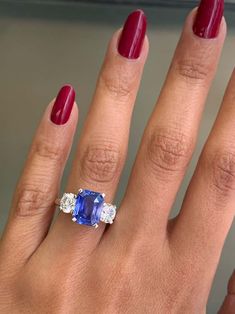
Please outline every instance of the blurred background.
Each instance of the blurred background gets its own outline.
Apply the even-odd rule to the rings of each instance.
[[[77,90],[77,99],[80,109],[80,120],[76,136],[78,138],[93,92],[97,75],[103,59],[108,41],[115,30],[121,26],[129,12],[137,8],[143,8],[147,15],[149,24],[148,33],[150,40],[150,52],[144,74],[133,117],[128,159],[115,202],[119,203],[124,192],[130,171],[143,130],[158,95],[180,34],[183,23],[190,7],[194,7],[197,1],[161,1],[153,0],[145,1],[123,0],[105,1],[101,0],[95,1],[23,1],[0,1],[0,184],[0,234],[3,229],[11,201],[11,196],[20,173],[34,132],[45,108],[49,101],[56,95],[59,88],[66,83],[71,83]],[[235,33],[235,1],[227,1],[225,14],[228,25],[228,33],[217,75],[209,95],[194,156],[176,201],[172,215],[176,214],[180,208],[187,185],[191,177],[199,154],[214,120],[220,104],[226,84],[234,67]],[[219,267],[215,279],[209,300],[207,313],[212,314],[216,313],[225,295],[227,281],[233,270],[235,258],[234,242],[235,234],[235,225],[233,225],[225,245]],[[71,158],[68,163],[62,185],[63,189],[71,163]],[[71,157],[75,154],[73,149]]]

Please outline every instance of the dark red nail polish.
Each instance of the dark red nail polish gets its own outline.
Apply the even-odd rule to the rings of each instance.
[[[120,38],[118,46],[118,50],[121,55],[129,59],[137,59],[140,55],[144,40],[146,31],[147,24],[146,17],[143,11],[141,10],[136,10],[129,15],[124,25]]]
[[[196,35],[200,37],[208,39],[217,37],[220,28],[221,20],[223,16],[224,10],[224,0],[201,0],[201,2],[199,6],[196,18],[194,23],[193,30]]]
[[[56,124],[59,125],[65,124],[68,120],[70,116],[73,106],[75,98],[75,92],[72,86],[70,85],[64,85],[60,90],[57,96],[52,109],[51,116],[51,121]]]

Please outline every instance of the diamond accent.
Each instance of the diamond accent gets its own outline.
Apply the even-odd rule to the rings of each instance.
[[[103,206],[101,214],[100,221],[103,221],[101,222],[112,224],[116,215],[116,206],[108,203],[104,203]]]
[[[60,210],[64,212],[65,213],[73,213],[75,207],[76,201],[76,195],[72,193],[64,193],[62,199],[61,197],[60,206]]]

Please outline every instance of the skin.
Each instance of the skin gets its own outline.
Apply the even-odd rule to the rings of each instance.
[[[54,201],[58,196],[61,177],[70,151],[77,122],[78,110],[75,104],[69,122],[59,127],[49,120],[53,101],[47,107],[32,144],[23,172],[16,189],[7,225],[0,243],[0,313],[7,313],[113,313],[205,313],[208,296],[226,237],[233,221],[235,205],[235,146],[234,142],[235,128],[235,72],[233,73],[217,118],[204,148],[189,186],[179,216],[169,221],[169,213],[193,152],[205,101],[218,63],[226,32],[226,24],[223,18],[218,38],[212,39],[203,39],[194,35],[192,28],[195,10],[188,16],[168,74],[155,108],[146,127],[125,195],[114,224],[106,229],[103,224],[97,229],[71,223],[71,216],[60,213],[51,227],[51,222],[55,211]],[[78,145],[66,190],[75,193],[79,187],[105,192],[107,202],[113,201],[126,156],[132,112],[148,50],[148,40],[146,36],[141,55],[137,60],[129,60],[119,55],[116,48],[120,30],[115,33],[110,42],[91,105]],[[235,275],[228,286],[228,295],[219,313],[226,314],[235,313]]]

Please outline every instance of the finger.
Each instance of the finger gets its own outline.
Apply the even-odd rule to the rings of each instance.
[[[193,33],[193,23],[198,12],[194,10],[188,17],[180,40],[178,45],[166,80],[154,111],[146,128],[129,183],[128,190],[119,214],[118,222],[133,235],[144,232],[142,239],[155,235],[160,242],[166,234],[166,227],[170,210],[192,154],[195,143],[201,115],[208,91],[215,73],[226,31],[224,20],[217,38],[209,39],[201,38]],[[117,224],[113,227],[118,228]]]
[[[222,306],[218,314],[231,314],[235,313],[235,270],[229,281],[228,285],[227,296],[226,296]]]
[[[28,259],[41,243],[48,231],[54,212],[54,202],[58,194],[61,176],[70,150],[77,122],[77,107],[73,106],[75,94],[74,89],[69,85],[65,85],[60,91],[55,102],[53,101],[46,110],[35,136],[21,177],[17,186],[8,223],[4,233],[0,248],[6,253],[5,256],[9,259],[10,263],[22,263]]]
[[[179,216],[172,234],[172,243],[180,243],[181,240],[184,245],[181,254],[200,259],[197,266],[200,270],[200,277],[207,279],[207,283],[211,284],[219,259],[225,239],[231,226],[234,217],[235,209],[235,144],[234,140],[235,132],[235,108],[234,104],[235,86],[235,71],[234,71],[226,92],[221,108],[216,120],[213,128],[200,158],[195,172],[190,184]]]
[[[109,45],[103,66],[98,81],[96,89],[91,106],[78,146],[77,152],[69,179],[66,191],[73,192],[77,192],[79,188],[92,190],[106,194],[106,202],[112,202],[119,180],[124,163],[127,149],[130,125],[133,108],[148,50],[148,42],[145,38],[146,24],[146,19],[144,13],[139,10],[132,13],[128,18],[121,35],[119,30],[113,37]],[[89,250],[94,248],[104,229],[104,225],[100,225],[98,229],[71,223],[71,216],[67,216],[62,213],[58,218],[49,236],[48,241],[50,247],[50,251],[53,252],[52,246],[57,250],[58,246],[61,251],[64,247],[68,253],[69,247],[74,253],[74,239],[78,239],[76,246],[76,250],[83,248],[83,255],[85,251],[84,245]],[[53,243],[56,241],[56,249]]]

